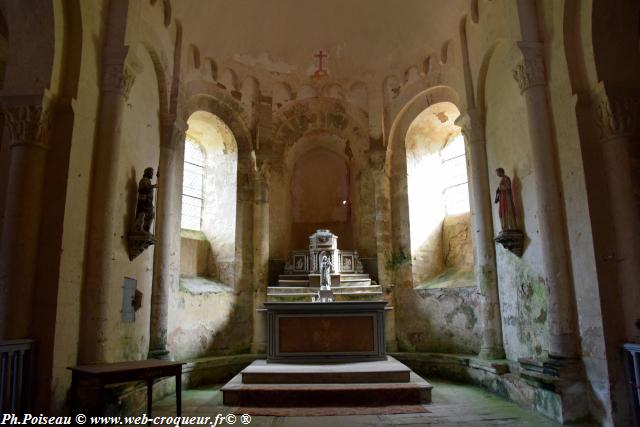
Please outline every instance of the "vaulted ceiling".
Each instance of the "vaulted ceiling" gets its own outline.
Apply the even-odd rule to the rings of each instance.
[[[183,23],[185,42],[197,46],[203,57],[209,57],[221,64],[250,69],[259,74],[266,73],[284,78],[303,79],[314,71],[318,61],[312,55],[321,48],[330,55],[326,61],[331,77],[339,79],[362,79],[407,69],[410,65],[418,65],[429,54],[439,54],[446,41],[457,37],[460,20],[468,7],[469,0],[219,0],[183,0],[173,2],[175,16]]]

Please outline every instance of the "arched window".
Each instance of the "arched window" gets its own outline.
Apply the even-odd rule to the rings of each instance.
[[[442,161],[442,169],[444,177],[444,183],[443,196],[445,207],[446,215],[460,214],[469,211],[469,200],[468,181],[464,141],[464,137],[460,134],[457,134],[450,138],[447,143],[440,152],[440,156]]]
[[[185,142],[183,182],[181,228],[192,230],[201,230],[202,222],[203,200],[204,164],[204,154],[202,149],[199,144],[192,139],[188,137]]]

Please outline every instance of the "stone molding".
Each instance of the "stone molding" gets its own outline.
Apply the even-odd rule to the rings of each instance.
[[[518,42],[518,46],[521,51],[524,59],[516,65],[513,71],[513,76],[517,83],[522,94],[532,87],[546,85],[546,74],[544,56],[543,43],[535,42]]]
[[[13,94],[4,94],[0,96],[0,113],[4,119],[4,123],[9,135],[9,147],[13,147],[26,145],[48,150],[48,140],[51,123],[51,113],[52,103],[42,94],[31,95]]]
[[[595,98],[593,106],[593,113],[595,117],[595,123],[599,133],[599,138],[604,141],[623,136],[640,135],[640,96],[636,93],[629,91],[613,94],[609,94],[602,88],[595,93]]]

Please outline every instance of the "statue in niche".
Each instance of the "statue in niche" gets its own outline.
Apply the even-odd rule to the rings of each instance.
[[[327,255],[323,255],[320,266],[320,282],[321,288],[330,289],[331,285],[331,274],[332,264]]]
[[[499,216],[501,224],[501,231],[495,239],[495,241],[501,244],[506,249],[518,256],[522,256],[524,234],[519,230],[516,217],[514,200],[512,191],[511,180],[505,173],[503,168],[497,168],[496,173],[500,180],[496,193],[494,203],[499,204]]]
[[[140,181],[138,187],[138,193],[135,219],[133,229],[138,232],[143,231],[150,234],[151,225],[155,216],[153,203],[154,195],[154,191],[157,187],[157,184],[152,184],[151,181],[154,171],[152,167],[147,167],[144,171],[143,176]]]
[[[494,203],[499,203],[499,215],[502,231],[513,231],[518,230],[512,191],[511,180],[505,173],[503,168],[496,169],[497,176],[501,178],[498,188],[496,190],[496,195]]]

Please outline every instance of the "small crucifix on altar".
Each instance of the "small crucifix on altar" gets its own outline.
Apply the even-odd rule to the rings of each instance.
[[[318,58],[318,66],[316,70],[313,75],[313,78],[318,79],[320,79],[327,76],[329,74],[328,73],[327,69],[323,68],[323,59],[328,58],[327,54],[324,50],[320,49],[314,54],[314,58]]]

